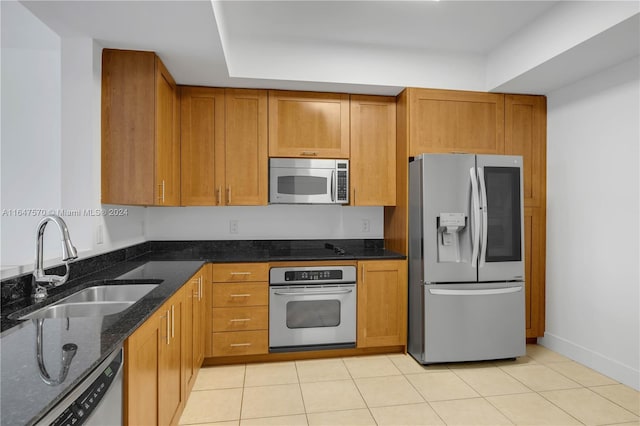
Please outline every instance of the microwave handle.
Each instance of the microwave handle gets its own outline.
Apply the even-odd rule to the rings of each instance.
[[[332,170],[331,179],[331,201],[334,202],[335,202],[336,189],[335,180],[335,170]]]

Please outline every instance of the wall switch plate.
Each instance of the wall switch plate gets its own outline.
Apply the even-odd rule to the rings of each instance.
[[[361,228],[361,232],[364,233],[369,233],[370,231],[370,223],[369,219],[362,219]]]
[[[237,220],[230,220],[229,223],[229,233],[232,234],[238,234],[239,230],[239,221]]]

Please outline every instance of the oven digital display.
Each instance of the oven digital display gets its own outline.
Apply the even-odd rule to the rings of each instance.
[[[339,270],[314,270],[310,271],[285,271],[285,281],[302,281],[325,280],[341,280],[343,277],[343,271]]]

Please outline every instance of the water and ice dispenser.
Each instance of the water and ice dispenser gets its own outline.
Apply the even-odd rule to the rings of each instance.
[[[438,239],[438,262],[461,262],[460,249],[460,243],[461,233],[466,226],[467,216],[463,213],[442,213],[437,217]]]

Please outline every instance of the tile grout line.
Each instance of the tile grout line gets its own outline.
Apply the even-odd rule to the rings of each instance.
[[[355,379],[352,374],[345,362],[343,358],[340,358],[346,369],[350,377],[352,382],[365,405],[371,417],[376,425],[378,425],[378,423],[366,400],[362,394],[362,393],[360,389],[355,381]],[[387,359],[389,358],[385,356]]]
[[[398,368],[403,376],[409,383],[413,388],[421,397],[425,402],[427,405],[433,412],[442,422],[445,426],[447,424],[446,422],[435,409],[422,393],[416,387],[407,376],[403,371]],[[406,353],[405,356],[409,356],[411,360],[417,363],[417,361],[408,355]],[[418,374],[431,374],[435,372],[430,372],[432,373],[415,373]],[[448,367],[446,368],[450,371]],[[393,360],[390,361],[393,363]]]
[[[561,407],[546,398],[539,391],[533,389],[531,390],[535,393],[550,403],[555,406],[570,417],[574,419],[580,423],[585,424],[582,422],[570,413],[565,410]],[[501,367],[497,367],[527,388],[532,389],[524,383],[516,377],[510,374],[508,370]],[[556,371],[539,362],[534,358],[527,354],[528,357],[534,360],[537,365],[540,365],[550,370],[555,372]],[[574,382],[576,383],[582,387],[581,383]],[[565,388],[560,390],[566,390]],[[577,389],[575,388],[569,388],[572,389]]]
[[[246,380],[247,370],[247,363],[243,364],[243,375],[242,388],[240,404],[240,409],[238,415],[238,425],[240,426],[242,418],[242,410],[244,403],[244,396]]]
[[[301,398],[302,400],[304,413],[307,425],[309,425],[309,419],[305,402],[304,394],[302,389],[302,385],[298,369],[298,365],[297,361],[293,361],[295,370],[296,370],[296,376],[298,381],[298,385],[300,392]]]
[[[585,386],[586,389],[588,389],[597,395],[624,409],[628,411],[640,419],[640,415],[639,415],[606,396],[600,394],[591,388],[609,386],[620,386],[618,385],[627,386],[621,383],[616,383],[618,384],[601,385],[593,386]],[[635,391],[635,389],[628,387],[637,393],[638,395],[639,400],[640,398],[640,391]]]

